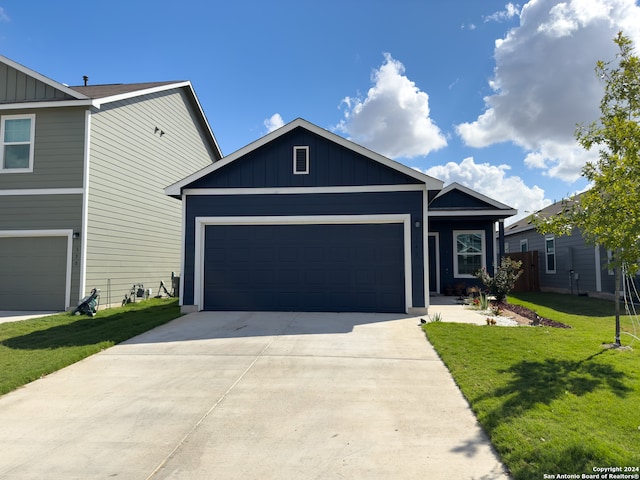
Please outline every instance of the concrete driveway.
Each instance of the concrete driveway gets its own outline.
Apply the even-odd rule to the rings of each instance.
[[[419,319],[387,314],[275,313],[202,312],[191,314],[93,356],[0,398],[0,479],[286,479],[507,479],[502,467],[453,380],[418,327]]]

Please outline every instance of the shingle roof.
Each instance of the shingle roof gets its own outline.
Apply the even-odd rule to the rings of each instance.
[[[576,195],[576,196],[556,202],[534,213],[544,218],[550,217],[559,213],[564,209],[567,204],[571,204],[575,199],[579,198],[581,194]],[[521,219],[505,228],[505,235],[509,235],[511,233],[517,233],[535,228],[532,222],[534,214],[533,214]]]
[[[149,82],[143,83],[121,84],[92,85],[84,86],[74,86],[68,87],[73,90],[86,96],[92,99],[98,99],[150,89],[172,84],[185,83],[182,81],[166,81],[162,82]]]

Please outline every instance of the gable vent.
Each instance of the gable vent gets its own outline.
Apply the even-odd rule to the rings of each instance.
[[[293,174],[309,174],[309,146],[293,146]]]

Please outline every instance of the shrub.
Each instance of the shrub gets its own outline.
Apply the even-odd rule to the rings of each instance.
[[[508,257],[504,257],[494,276],[492,278],[485,269],[476,272],[475,276],[480,279],[487,288],[490,294],[495,296],[497,302],[502,302],[513,288],[517,280],[522,273],[521,267],[522,261],[515,261]]]

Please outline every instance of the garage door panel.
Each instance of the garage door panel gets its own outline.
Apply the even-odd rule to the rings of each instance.
[[[66,301],[67,243],[67,237],[18,237],[0,238],[0,263],[2,270],[0,277],[0,310],[64,310]]]
[[[205,227],[204,272],[204,308],[212,310],[290,310],[313,311],[379,311],[404,312],[404,230],[402,224],[380,224],[286,225],[209,225]]]

